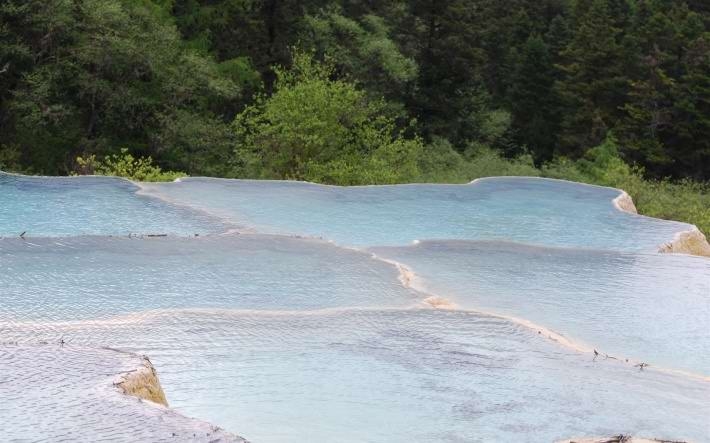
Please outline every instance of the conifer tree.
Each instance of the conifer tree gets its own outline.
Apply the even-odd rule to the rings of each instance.
[[[699,74],[704,68],[703,64],[708,55],[702,40],[704,26],[701,19],[684,4],[655,0],[644,0],[639,3],[629,36],[633,49],[628,71],[633,73],[628,96],[623,108],[626,114],[619,123],[618,130],[627,160],[645,165],[649,173],[661,177],[671,174],[673,170],[682,169],[695,176],[703,175],[696,170],[703,157],[703,99],[707,94],[702,85],[708,74]]]
[[[554,68],[551,61],[547,46],[540,36],[531,36],[526,42],[521,51],[520,57],[513,78],[510,99],[512,114],[512,124],[517,136],[518,144],[527,146],[532,152],[538,162],[551,160],[556,139],[558,117],[556,110],[557,105],[553,89],[554,81]]]
[[[564,60],[560,67],[564,78],[558,83],[556,88],[564,103],[564,114],[559,141],[562,154],[580,155],[586,147],[597,145],[603,141],[607,132],[618,118],[620,113],[619,108],[623,103],[628,83],[623,67],[623,49],[619,41],[622,30],[614,26],[614,21],[609,8],[609,0],[594,0],[582,16],[577,18],[578,27],[571,41],[562,54]],[[578,10],[585,10],[580,6]]]

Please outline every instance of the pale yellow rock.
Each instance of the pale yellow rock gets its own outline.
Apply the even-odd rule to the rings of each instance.
[[[695,227],[691,230],[678,233],[672,241],[660,247],[659,252],[666,253],[679,253],[710,257],[710,246],[704,234]]]
[[[624,191],[621,191],[621,194],[613,200],[614,205],[620,210],[628,213],[637,214],[638,212],[632,199],[629,194]]]
[[[151,442],[169,442],[210,443],[222,442],[247,443],[244,439],[206,422],[184,416],[165,406],[165,396],[149,360],[138,355],[109,348],[95,348],[72,345],[30,345],[0,343],[0,355],[11,357],[0,360],[3,383],[0,388],[1,406],[10,405],[0,412],[0,441],[56,441],[59,436],[62,441],[73,442],[109,441],[118,443]]]
[[[120,379],[116,384],[125,394],[133,396],[165,406],[169,406],[156,372],[150,361],[147,357],[142,357],[142,364],[134,370],[121,374]]]

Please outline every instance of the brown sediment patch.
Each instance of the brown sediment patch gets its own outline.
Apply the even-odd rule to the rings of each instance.
[[[678,253],[709,257],[710,257],[710,246],[705,235],[696,227],[693,227],[693,229],[677,233],[672,241],[663,245],[659,248],[659,252],[664,253]]]
[[[431,296],[424,299],[423,302],[428,305],[434,308],[439,309],[457,309],[457,305],[451,301],[445,298],[436,296]]]
[[[122,390],[124,394],[134,396],[144,400],[150,401],[167,407],[168,405],[165,394],[161,385],[154,367],[148,358],[144,356],[141,359],[141,365],[135,369],[119,375],[119,380],[114,384]]]
[[[376,254],[371,253],[371,257],[376,260],[393,266],[397,269],[398,273],[398,279],[402,285],[406,288],[411,288],[414,284],[417,277],[415,273],[409,268],[405,265],[397,261],[381,257]],[[363,252],[356,248],[345,247],[345,249],[352,250],[358,252]],[[423,292],[422,290],[416,289],[419,292]]]
[[[411,270],[405,266],[398,263],[397,262],[396,266],[399,272],[399,277],[404,287],[409,288],[411,287],[413,279],[415,278],[415,274]]]

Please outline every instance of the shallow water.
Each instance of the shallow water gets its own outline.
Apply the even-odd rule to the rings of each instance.
[[[88,237],[84,238],[23,240],[16,239],[0,241],[0,282],[3,289],[0,319],[19,321],[64,321],[93,319],[160,309],[219,308],[293,310],[364,306],[410,306],[422,299],[399,283],[397,268],[373,259],[370,254],[339,248],[324,242],[281,237],[233,235],[186,239],[175,238],[142,239]]]
[[[525,319],[547,327],[575,341],[621,359],[629,358],[657,365],[710,375],[710,341],[707,334],[710,321],[710,260],[698,257],[634,254],[614,252],[533,247],[510,243],[449,241],[445,242],[424,242],[414,246],[395,248],[373,248],[378,255],[405,263],[418,275],[423,291],[444,296],[462,308],[482,310]]]
[[[60,347],[53,345],[22,346],[0,344],[0,422],[2,429],[2,442],[35,442],[40,441],[63,442],[91,441],[132,442],[242,442],[214,429],[208,423],[200,423],[172,411],[154,407],[121,393],[112,385],[118,374],[135,370],[142,363],[139,357],[111,350],[70,346]]]
[[[689,229],[689,225],[637,216],[620,212],[610,202],[620,194],[617,190],[553,180],[526,178],[497,178],[481,180],[469,185],[408,185],[341,188],[304,183],[207,179],[185,179],[177,183],[144,184],[144,192],[182,205],[202,209],[242,226],[255,227],[259,232],[300,234],[326,238],[343,245],[367,246],[382,245],[405,245],[417,240],[436,239],[504,240],[543,245],[656,252],[660,244],[670,241],[676,232]]]
[[[137,186],[123,179],[104,177],[71,177],[57,178],[20,176],[0,173],[0,237],[17,237],[24,232],[27,237],[54,237],[84,235],[172,234],[183,236],[223,231],[226,227],[222,222],[206,215],[176,207],[156,199],[136,196]]]
[[[190,179],[176,183],[135,186],[126,181],[103,178],[59,179],[0,176],[0,233],[14,237],[20,225],[32,226],[28,239],[0,239],[0,342],[66,344],[67,348],[109,346],[150,355],[172,406],[186,415],[208,420],[256,442],[305,441],[549,441],[577,436],[623,434],[707,441],[710,434],[710,383],[697,376],[666,371],[673,368],[704,375],[710,374],[710,259],[656,254],[657,246],[690,226],[622,213],[611,204],[617,190],[538,179],[489,179],[469,185],[421,185],[339,188],[300,183]],[[424,300],[433,295],[459,305],[457,310],[433,310]],[[17,428],[38,421],[32,412],[12,416]],[[37,373],[62,370],[47,357],[37,362]],[[571,340],[577,349],[549,339],[547,328]],[[126,233],[169,233],[168,238],[128,238]],[[85,416],[87,407],[69,402],[69,416]],[[592,356],[592,347],[619,359]],[[7,368],[5,381],[23,377]],[[642,371],[633,365],[640,360],[653,365]],[[0,383],[0,398],[8,395],[7,383]],[[368,246],[366,250],[348,249],[337,245]],[[398,261],[415,274],[381,259]],[[322,237],[337,244],[302,237]],[[37,435],[51,436],[49,427]]]
[[[295,313],[253,312],[165,312],[134,322],[77,324],[44,331],[43,338],[49,340],[62,336],[75,344],[99,346],[109,343],[122,348],[149,354],[166,389],[171,406],[190,416],[200,417],[239,433],[252,441],[278,442],[305,441],[379,442],[444,441],[549,441],[577,435],[608,435],[622,433],[700,441],[707,437],[710,385],[610,361],[592,361],[591,356],[566,350],[532,332],[506,321],[472,313],[429,310],[347,310]]]

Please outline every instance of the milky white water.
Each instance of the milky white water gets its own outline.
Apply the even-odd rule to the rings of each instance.
[[[0,176],[0,233],[9,238],[26,229],[26,237],[0,239],[0,342],[52,346],[59,352],[108,346],[150,355],[172,407],[184,414],[214,423],[254,441],[551,441],[573,436],[627,434],[707,442],[710,431],[709,375],[710,259],[656,254],[656,247],[690,226],[621,213],[611,203],[618,190],[536,179],[493,179],[460,186],[421,185],[339,188],[297,183],[192,179],[177,183],[148,185],[137,195],[131,183],[115,179],[58,179]],[[60,377],[46,393],[55,400],[39,415],[17,387],[25,383],[20,363],[32,358],[0,343],[2,379],[0,397],[20,396],[19,407],[0,409],[0,420],[36,439],[52,437],[49,419],[59,432],[72,424],[65,418],[91,414],[82,403],[61,403],[69,383]],[[434,310],[424,301],[434,295],[454,310]],[[166,238],[128,238],[128,233],[170,233]],[[56,371],[57,365],[38,358],[36,371]],[[643,371],[633,365],[641,361],[652,364]],[[98,440],[101,428],[87,428]]]
[[[260,232],[299,234],[326,238],[343,245],[365,246],[386,245],[404,245],[416,240],[436,239],[503,240],[543,245],[655,252],[660,244],[670,241],[676,232],[689,229],[690,225],[628,214],[619,211],[610,202],[619,195],[619,190],[552,180],[529,178],[501,178],[483,179],[467,185],[417,185],[336,187],[296,182],[275,182],[189,178],[173,183],[143,184],[143,194],[156,196],[181,205],[202,209],[242,226],[256,227]]]
[[[571,351],[508,321],[472,313],[426,309],[349,309],[333,311],[281,312],[271,311],[184,311],[158,312],[122,321],[47,325],[22,335],[17,327],[13,335],[55,341],[62,336],[73,345],[101,346],[110,343],[123,349],[148,353],[160,376],[173,409],[217,424],[255,441],[291,442],[295,440],[359,442],[454,441],[552,441],[573,435],[606,435],[625,433],[703,441],[707,435],[709,385],[692,379],[636,368],[611,360],[592,361],[592,357]]]
[[[94,235],[164,234],[189,235],[223,231],[226,227],[215,219],[198,212],[184,210],[156,199],[140,198],[136,196],[137,186],[123,179],[102,177],[61,177],[54,178],[11,175],[0,172],[0,237],[17,237],[24,232],[27,237]]]
[[[372,249],[380,256],[406,263],[419,277],[425,291],[442,295],[462,308],[475,309],[523,318],[548,327],[576,341],[618,358],[629,358],[667,367],[691,371],[710,376],[710,341],[708,337],[710,322],[710,261],[706,258],[663,254],[633,254],[624,252],[534,247],[511,243],[446,241],[442,242],[423,242],[414,246]]]
[[[124,395],[113,384],[123,374],[129,374],[142,364],[142,358],[114,350],[73,346],[58,347],[50,344],[29,346],[4,344],[0,349],[0,415],[2,427],[2,442],[44,441],[73,443],[79,441],[174,442],[178,441],[239,443],[243,440],[231,436],[208,423],[191,419],[169,409],[156,407],[138,399]]]
[[[196,238],[141,239],[85,237],[61,239],[6,239],[0,243],[3,295],[0,318],[9,321],[61,321],[97,319],[158,309],[200,308],[297,310],[344,307],[407,306],[418,303],[422,297],[400,285],[397,269],[374,259],[370,254],[343,249],[324,242],[269,236],[231,235]]]

